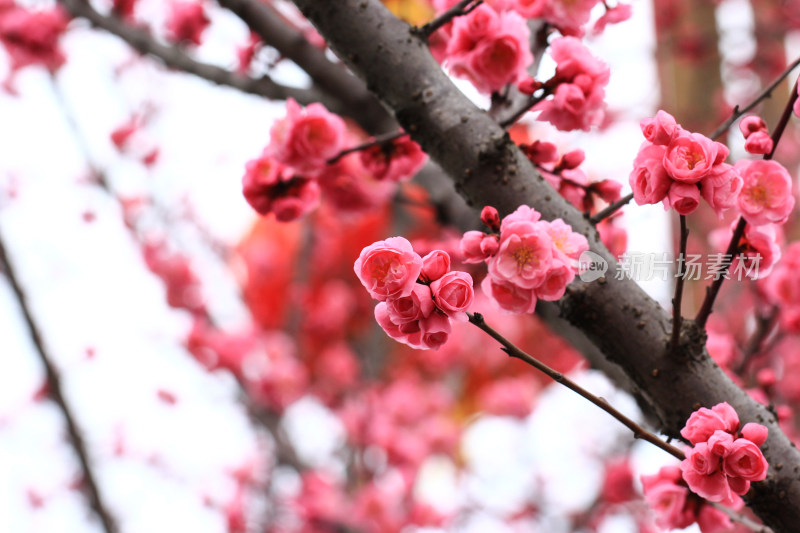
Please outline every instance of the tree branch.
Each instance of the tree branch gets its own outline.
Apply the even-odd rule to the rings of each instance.
[[[216,84],[231,87],[247,93],[265,97],[270,99],[283,100],[291,97],[303,104],[319,101],[332,103],[324,93],[316,89],[293,88],[279,84],[266,77],[258,79],[243,76],[219,67],[194,60],[178,47],[160,44],[145,30],[128,25],[116,17],[99,13],[85,0],[59,0],[74,17],[86,19],[94,26],[104,30],[122,39],[141,54],[151,56],[161,60],[168,67],[184,71]]]
[[[632,431],[634,438],[644,440],[660,448],[680,460],[686,459],[684,452],[678,448],[662,440],[616,409],[606,400],[595,395],[568,378],[564,374],[553,369],[519,348],[486,323],[482,315],[478,313],[468,313],[469,321],[502,345],[505,352],[511,357],[516,358],[528,364],[546,375],[554,381],[566,387],[598,407],[613,417]]]
[[[336,100],[336,104],[326,105],[331,111],[351,117],[370,133],[393,130],[397,128],[391,117],[367,88],[363,81],[350,74],[342,65],[331,62],[322,50],[315,47],[298,31],[293,28],[269,5],[258,0],[218,0],[219,4],[237,15],[268,45],[276,49],[285,57],[292,61],[308,74],[317,87]]]
[[[3,240],[0,237],[0,268],[5,274],[20,308],[36,351],[45,370],[49,395],[59,408],[65,418],[69,442],[76,454],[83,474],[82,485],[87,497],[90,506],[101,522],[103,529],[106,533],[116,533],[118,529],[115,521],[103,500],[91,464],[88,451],[84,442],[83,437],[71,408],[64,396],[61,384],[60,374],[46,351],[39,329],[28,306],[25,293],[12,266]]]
[[[612,272],[618,268],[614,257],[602,244],[594,226],[545,182],[500,126],[466,98],[445,75],[430,54],[425,41],[412,33],[411,27],[396,18],[377,0],[340,0],[332,3],[313,0],[293,0],[317,28],[340,58],[392,109],[401,125],[452,178],[459,193],[473,205],[494,205],[504,215],[524,203],[535,207],[547,219],[561,218],[588,238],[592,250],[607,261]],[[756,513],[778,533],[795,531],[800,519],[800,479],[793,473],[793,466],[800,466],[800,454],[779,428],[775,415],[738,388],[704,352],[705,335],[697,328],[687,328],[687,338],[677,357],[668,354],[670,315],[631,280],[623,276],[608,276],[592,283],[573,283],[559,304],[562,314],[591,338],[610,360],[620,365],[640,389],[641,394],[653,408],[665,433],[676,438],[689,415],[700,406],[712,406],[725,400],[737,410],[743,422],[757,422],[768,426],[769,434],[765,454],[771,466],[767,480],[753,485],[747,500]]]
[[[781,83],[800,63],[800,57],[794,61],[766,88],[753,99],[753,100],[743,107],[735,106],[730,118],[718,127],[710,136],[711,139],[716,139],[726,132],[736,120],[755,107],[762,101],[770,97],[772,93]]]

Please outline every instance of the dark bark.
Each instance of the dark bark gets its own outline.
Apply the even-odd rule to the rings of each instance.
[[[621,366],[653,408],[665,433],[676,438],[689,415],[698,408],[726,401],[736,409],[743,423],[754,421],[769,427],[769,439],[762,449],[771,466],[766,481],[754,484],[746,499],[755,512],[777,532],[795,532],[800,519],[800,455],[779,428],[774,413],[751,399],[724,374],[704,351],[704,335],[690,320],[683,323],[679,353],[671,356],[668,347],[671,325],[670,315],[630,279],[614,276],[616,263],[592,225],[544,181],[497,123],[460,93],[429,54],[426,44],[409,26],[392,15],[378,0],[339,0],[325,3],[314,0],[293,0],[341,58],[393,112],[400,123],[453,180],[459,193],[473,206],[493,205],[504,215],[523,203],[533,206],[548,219],[561,218],[588,238],[592,249],[609,263],[609,277],[590,283],[575,282],[559,304],[562,314],[583,332],[615,363]]]

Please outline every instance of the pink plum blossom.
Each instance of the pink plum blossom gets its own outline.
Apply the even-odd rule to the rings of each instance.
[[[297,219],[313,209],[319,204],[320,190],[316,181],[300,177],[293,176],[290,170],[274,159],[271,155],[264,153],[262,156],[247,163],[245,174],[242,180],[243,194],[248,203],[261,215],[274,214],[278,221],[287,222]]]
[[[609,69],[607,65],[593,56],[580,40],[573,37],[564,37],[554,41],[551,45],[551,54],[557,65],[553,81],[557,83],[553,98],[542,101],[534,109],[542,111],[538,119],[548,121],[560,130],[567,131],[578,129],[588,131],[592,126],[600,123],[604,115],[604,106],[605,88],[609,80]]]
[[[211,22],[206,13],[203,4],[200,2],[188,0],[174,0],[169,4],[168,19],[167,17],[166,27],[169,39],[175,42],[187,42],[199,46],[202,42],[202,33]]]
[[[421,169],[428,160],[428,156],[424,153],[419,145],[407,136],[403,136],[395,140],[360,151],[361,162],[365,170],[375,179],[381,181],[392,181],[396,182],[410,179]]]
[[[449,316],[456,319],[466,319],[464,312],[468,310],[472,304],[474,296],[473,287],[473,281],[470,275],[464,272],[458,271],[451,271],[435,281],[430,286],[436,306]]]
[[[743,181],[743,186],[738,198],[738,206],[748,223],[756,226],[771,223],[784,223],[794,207],[795,202],[792,192],[792,181],[788,172],[780,163],[770,160],[743,160],[736,163],[735,167],[741,174]]]
[[[345,141],[346,127],[344,122],[341,118],[327,110],[322,104],[314,103],[302,109],[296,101],[290,98],[287,102],[287,115],[282,119],[275,122],[270,130],[271,136],[269,148],[278,161],[294,169],[296,173],[305,175],[319,173],[326,165],[328,161],[337,155],[342,149]]]
[[[356,275],[373,298],[380,301],[408,296],[413,292],[418,277],[422,268],[422,258],[413,249],[409,241],[402,237],[392,237],[383,241],[376,242],[363,249],[354,266]]]

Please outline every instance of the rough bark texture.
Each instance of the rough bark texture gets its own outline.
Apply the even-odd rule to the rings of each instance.
[[[497,123],[463,96],[441,70],[428,51],[426,44],[408,25],[394,17],[376,0],[293,0],[341,58],[393,112],[400,123],[437,163],[451,176],[459,193],[473,206],[494,205],[505,215],[521,204],[532,205],[548,219],[561,218],[588,237],[592,250],[607,260],[613,273],[616,263],[589,222],[544,181]],[[771,466],[766,481],[754,484],[746,499],[756,513],[777,532],[796,532],[800,517],[800,455],[779,428],[773,413],[752,400],[719,369],[704,351],[704,336],[689,320],[684,323],[680,355],[670,356],[667,347],[671,325],[668,313],[630,280],[609,276],[603,281],[573,284],[559,304],[563,315],[590,338],[611,361],[621,366],[653,408],[665,433],[676,438],[690,413],[699,407],[727,401],[738,411],[743,423],[754,421],[769,427],[769,438],[763,449]]]

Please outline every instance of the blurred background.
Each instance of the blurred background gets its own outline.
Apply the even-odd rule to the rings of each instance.
[[[362,247],[392,235],[405,234],[419,252],[441,247],[457,258],[459,232],[436,199],[414,180],[396,187],[343,181],[339,190],[361,194],[359,206],[329,201],[299,221],[284,223],[256,215],[240,194],[244,167],[267,145],[271,123],[285,114],[285,103],[218,86],[139,54],[122,40],[77,18],[59,35],[57,47],[64,59],[25,65],[12,27],[0,13],[0,194],[0,240],[9,264],[0,275],[0,532],[110,532],[96,512],[99,506],[119,532],[440,531],[488,532],[657,531],[640,496],[638,479],[670,461],[661,451],[633,442],[628,432],[601,411],[508,357],[470,324],[457,325],[447,345],[437,351],[416,351],[390,340],[374,322],[371,302],[353,274],[352,265]],[[687,129],[709,134],[729,116],[734,105],[748,102],[800,55],[800,8],[794,0],[632,0],[633,18],[584,40],[611,67],[606,120],[596,132],[563,133],[529,117],[514,132],[521,139],[547,138],[563,151],[584,149],[589,178],[619,180],[626,195],[631,164],[642,140],[638,121],[665,108]],[[502,333],[638,420],[647,421],[635,399],[592,366],[591,348],[578,338],[563,338],[546,317],[505,315],[480,298],[475,306]],[[253,46],[246,23],[216,2],[203,2],[210,22],[199,45],[185,44],[186,53],[198,61],[253,76],[264,74],[292,87],[309,87],[309,76],[273,46]],[[661,206],[632,206],[614,220],[617,252],[674,253],[674,231]],[[721,311],[711,324],[714,351],[734,358],[761,316],[735,312],[758,296],[753,283],[726,286]],[[149,26],[154,40],[167,43],[168,1],[140,0],[127,24]],[[691,222],[690,252],[711,253],[710,231],[730,224],[701,209]],[[433,17],[427,0],[385,0],[386,6],[416,25]],[[777,122],[795,78],[789,76],[757,110],[770,126]],[[777,156],[795,175],[798,163],[798,133],[793,126],[782,139]],[[265,2],[291,27],[310,36],[310,30],[288,4]],[[650,294],[668,306],[672,279],[641,279]],[[691,317],[703,298],[703,283],[690,283],[683,314]],[[734,159],[745,154],[735,125],[729,141]],[[16,1],[23,9],[50,10],[54,2]],[[464,92],[485,108],[490,102],[461,81]],[[778,391],[772,401],[791,404],[792,391]],[[555,68],[546,56],[539,67],[542,80]],[[112,1],[91,2],[100,13],[110,13]],[[745,376],[760,369],[740,365]]]

